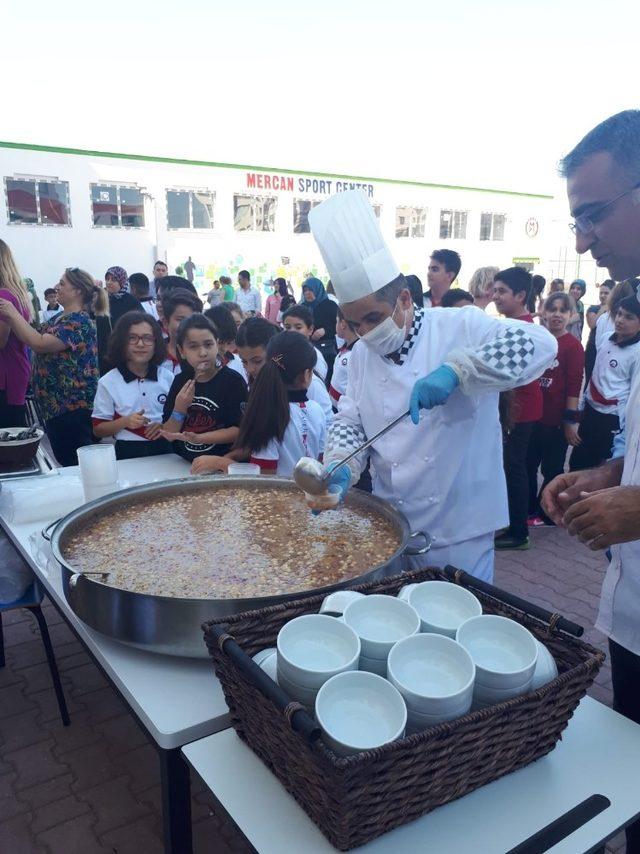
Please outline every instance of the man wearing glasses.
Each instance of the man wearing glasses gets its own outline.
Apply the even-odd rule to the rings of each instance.
[[[548,515],[593,550],[611,549],[612,556],[602,590],[597,626],[609,639],[615,710],[640,724],[640,363],[636,363],[622,432],[614,445],[614,458],[598,468],[561,475],[551,482],[543,494],[542,505]],[[607,268],[612,279],[619,281],[640,275],[640,110],[629,110],[610,117],[592,130],[561,162],[561,172],[567,180],[567,189],[578,253],[590,251],[598,266]],[[627,828],[627,854],[640,853],[640,825],[638,821]]]

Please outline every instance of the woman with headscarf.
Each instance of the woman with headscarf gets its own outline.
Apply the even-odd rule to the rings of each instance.
[[[313,276],[305,280],[302,285],[302,298],[301,303],[307,306],[313,313],[315,331],[312,336],[312,343],[320,350],[328,365],[328,372],[326,382],[330,382],[333,369],[333,364],[337,355],[336,334],[337,304],[329,299],[322,282]]]
[[[117,266],[113,266],[106,271],[105,278],[105,285],[109,295],[109,307],[112,327],[114,327],[121,316],[129,311],[143,311],[143,305],[130,292],[127,272],[121,267]]]

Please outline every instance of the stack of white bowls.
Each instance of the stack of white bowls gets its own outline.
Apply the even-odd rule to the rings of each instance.
[[[470,619],[461,625],[457,632],[457,642],[468,651],[476,664],[476,676],[474,690],[474,707],[481,708],[496,704],[528,692],[532,684],[537,661],[539,648],[535,638],[525,627],[510,619],[495,615],[482,615]]]
[[[313,708],[317,693],[325,682],[339,673],[358,670],[361,648],[359,639],[354,630],[341,621],[322,614],[311,614],[295,618],[283,626],[277,637],[277,682],[292,698]]]
[[[414,635],[420,631],[420,617],[411,605],[400,599],[386,595],[372,594],[353,601],[347,605],[342,618],[345,624],[351,627],[359,637],[361,648],[359,669],[377,674],[383,677],[387,677],[387,661],[389,654],[396,643]]]
[[[448,582],[431,581],[404,586],[396,597],[379,594],[364,595],[353,591],[339,591],[326,597],[319,613],[293,619],[278,632],[277,649],[263,650],[253,658],[292,698],[314,709],[326,743],[340,756],[374,748],[413,732],[464,716],[470,709],[483,708],[536,689],[557,676],[557,665],[548,650],[522,625],[505,617],[483,614],[480,602],[469,590]]]

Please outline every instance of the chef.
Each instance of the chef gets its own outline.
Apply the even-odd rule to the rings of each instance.
[[[551,365],[557,353],[556,339],[543,327],[517,321],[492,318],[473,306],[460,309],[419,309],[413,304],[409,288],[381,234],[373,209],[361,190],[339,193],[309,211],[310,226],[327,268],[346,321],[363,341],[352,352],[347,386],[328,434],[324,462],[334,468],[329,487],[345,496],[350,485],[356,483],[371,455],[374,494],[391,503],[408,519],[412,531],[430,533],[433,543],[429,554],[412,559],[412,566],[453,564],[486,581],[493,580],[494,532],[509,525],[505,479],[502,461],[502,437],[498,416],[498,393],[533,381]],[[412,415],[375,442],[369,450],[341,468],[336,463],[409,408]]]

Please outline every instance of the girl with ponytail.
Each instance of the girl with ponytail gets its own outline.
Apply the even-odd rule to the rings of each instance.
[[[196,473],[225,470],[233,458],[241,457],[259,465],[263,473],[276,474],[281,477],[291,477],[296,463],[303,455],[320,459],[324,451],[326,432],[326,422],[324,412],[319,404],[307,398],[307,391],[311,383],[317,356],[315,349],[308,339],[296,332],[284,332],[276,335],[267,343],[265,363],[252,385],[234,451],[226,458],[201,457],[192,470]]]

